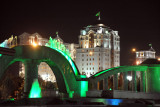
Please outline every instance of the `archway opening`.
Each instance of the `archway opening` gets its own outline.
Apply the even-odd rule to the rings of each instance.
[[[38,67],[38,81],[41,88],[41,91],[42,97],[58,97],[59,95],[59,91],[57,83],[56,77],[54,73],[50,67],[46,62],[41,62],[39,66]]]
[[[21,62],[15,62],[6,69],[4,74],[2,78],[1,77],[0,88],[0,99],[21,99],[23,95],[24,87],[24,76],[19,75],[21,74],[20,71],[20,66]]]

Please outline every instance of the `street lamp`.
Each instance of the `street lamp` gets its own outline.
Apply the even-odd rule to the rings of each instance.
[[[132,48],[131,51],[131,64],[134,65],[135,65],[135,60],[136,48]]]
[[[133,47],[132,52],[136,52],[136,49],[134,48]]]

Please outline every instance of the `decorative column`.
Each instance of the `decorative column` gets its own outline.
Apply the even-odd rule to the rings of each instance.
[[[145,71],[141,71],[140,84],[140,90],[141,92],[145,92],[146,81],[145,80]]]
[[[123,89],[124,91],[128,91],[128,83],[127,76],[128,72],[123,72]]]
[[[114,90],[118,90],[118,74],[114,74],[113,79],[113,88]]]
[[[28,98],[32,85],[33,81],[36,79],[38,79],[38,66],[39,64],[37,60],[26,60],[25,62],[24,60],[25,70],[25,74],[24,89],[24,97],[27,98]]]
[[[103,90],[108,90],[108,77],[104,79],[103,82]]]
[[[132,91],[137,91],[137,84],[136,75],[136,71],[132,71]]]

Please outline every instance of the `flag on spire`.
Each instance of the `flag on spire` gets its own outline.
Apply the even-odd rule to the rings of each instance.
[[[58,35],[58,31],[57,30],[56,35]]]
[[[150,47],[152,47],[152,44],[149,44]]]
[[[100,11],[95,15],[98,16],[98,20],[100,20]]]
[[[100,12],[99,11],[96,15],[96,16],[100,16]]]

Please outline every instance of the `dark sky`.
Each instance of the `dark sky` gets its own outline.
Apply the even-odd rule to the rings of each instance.
[[[134,58],[133,52],[132,54],[130,50],[134,47],[140,50],[144,50],[149,49],[148,43],[152,43],[153,47],[156,51],[158,56],[160,53],[160,8],[158,0],[127,0],[103,0],[105,1],[99,0],[95,1],[91,0],[74,0],[74,2],[66,0],[62,1],[58,0],[57,1],[53,0],[25,1],[23,0],[19,1],[15,0],[4,0],[0,2],[0,42],[4,41],[5,38],[9,38],[12,34],[15,35],[19,35],[25,32],[32,33],[37,32],[44,37],[49,38],[49,36],[55,37],[55,32],[58,31],[60,36],[65,42],[70,43],[78,43],[78,37],[80,33],[80,29],[88,25],[92,25],[97,19],[95,15],[99,10],[101,13],[101,18],[106,26],[110,27],[110,28],[119,32],[121,47],[121,65],[131,64],[129,59]]]

